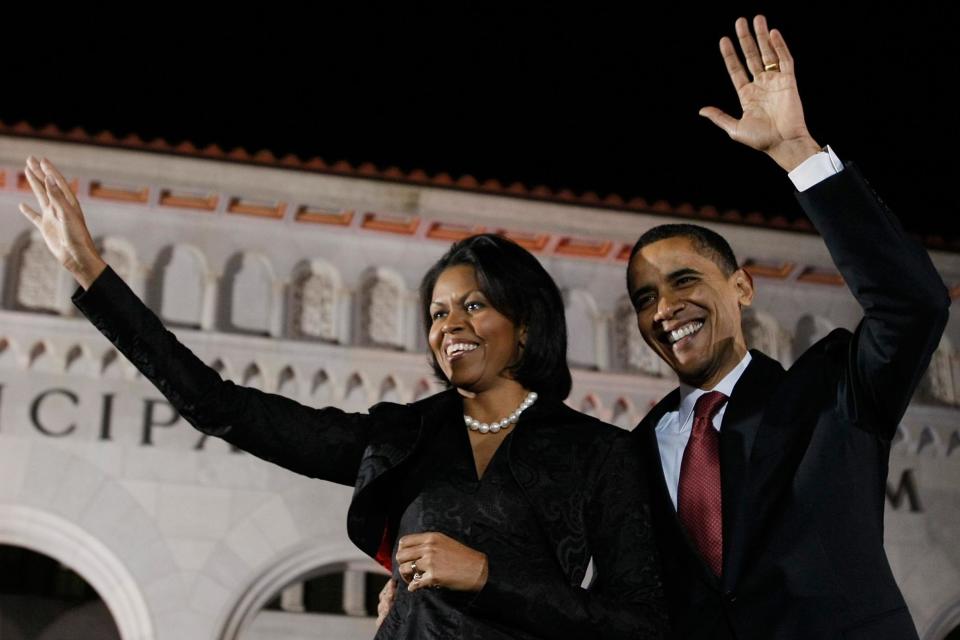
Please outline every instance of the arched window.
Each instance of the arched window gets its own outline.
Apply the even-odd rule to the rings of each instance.
[[[276,308],[274,271],[268,259],[263,255],[252,252],[245,252],[234,256],[228,262],[225,271],[223,294],[224,300],[221,308],[226,311],[227,315],[220,324],[227,330],[263,335],[271,335],[272,322]]]
[[[57,363],[57,354],[52,344],[48,341],[41,340],[34,343],[30,348],[28,355],[28,363],[30,368],[35,371],[55,373],[62,373],[62,363]]]
[[[0,337],[0,368],[14,368],[16,365],[16,361],[13,344],[11,342],[8,338]]]
[[[404,332],[405,288],[401,277],[392,271],[380,268],[376,268],[367,272],[360,288],[360,341],[362,345],[386,347],[396,349],[404,349]]]
[[[233,380],[234,378],[233,369],[221,358],[218,357],[208,364],[213,369],[223,378]]]
[[[93,377],[100,377],[99,365],[96,357],[92,354],[88,348],[80,344],[75,344],[68,349],[65,355],[64,370],[71,375],[85,375]]]
[[[619,363],[620,370],[642,373],[653,376],[663,376],[666,366],[660,358],[644,341],[638,329],[636,312],[628,298],[624,296],[617,303],[614,319],[614,360]]]
[[[579,411],[585,414],[593,417],[602,419],[602,408],[601,403],[598,397],[591,393],[583,397],[580,404]]]
[[[136,267],[136,255],[133,245],[124,239],[112,236],[108,236],[101,239],[97,244],[103,258],[120,277],[128,283],[132,281]]]
[[[917,439],[914,452],[917,454],[924,454],[932,456],[939,456],[945,453],[945,447],[941,437],[937,429],[930,425],[926,425],[920,429],[920,433]]]
[[[60,299],[60,285],[62,268],[47,248],[39,232],[31,232],[20,244],[18,260],[15,270],[16,276],[14,307],[38,311],[59,312],[61,308]]]
[[[289,307],[289,334],[293,337],[314,339],[332,342],[339,342],[338,322],[339,292],[341,288],[340,276],[333,267],[321,260],[313,260],[308,263],[300,266],[295,272],[290,290]]]
[[[615,425],[627,430],[631,430],[637,425],[639,418],[636,414],[632,403],[629,399],[621,397],[615,403],[610,422]]]
[[[344,390],[343,402],[337,405],[346,411],[365,411],[370,405],[366,387],[363,378],[359,373],[354,372],[347,380]]]
[[[789,335],[770,314],[752,309],[747,309],[743,315],[742,325],[747,347],[759,350],[785,366],[790,366],[792,359],[792,342]]]
[[[378,402],[386,402],[401,403],[402,401],[397,383],[393,376],[391,375],[385,378],[381,384]]]
[[[205,258],[199,250],[189,245],[180,244],[163,249],[159,256],[148,296],[152,306],[166,322],[174,326],[200,328],[202,324],[208,270]]]
[[[953,405],[958,405],[957,391],[960,384],[954,378],[954,365],[957,357],[948,337],[943,336],[931,359],[920,385],[920,395],[925,400],[940,404]]]
[[[300,394],[298,379],[295,371],[292,367],[288,365],[279,373],[277,388],[277,393],[292,398],[297,398]]]
[[[315,373],[310,385],[310,401],[313,406],[324,407],[334,404],[336,400],[333,390],[334,386],[326,371],[322,369]]]
[[[122,379],[127,375],[126,364],[133,368],[126,359],[120,357],[116,349],[110,347],[103,352],[99,359],[99,376],[106,379]]]
[[[596,303],[590,294],[581,290],[572,290],[565,293],[565,313],[568,335],[568,344],[567,355],[570,366],[591,369],[598,369],[597,346],[597,321],[598,316]]]
[[[243,386],[253,387],[261,390],[265,390],[264,386],[265,382],[264,377],[259,366],[255,363],[250,363],[244,370],[242,378],[242,382]]]

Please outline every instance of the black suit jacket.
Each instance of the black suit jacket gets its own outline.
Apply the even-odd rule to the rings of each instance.
[[[722,578],[716,579],[694,549],[681,527],[666,488],[654,430],[662,415],[678,406],[679,393],[675,391],[657,405],[634,432],[642,446],[651,481],[653,518],[664,565],[664,581],[676,636],[683,638],[794,639],[868,638],[897,640],[918,637],[883,550],[883,517],[890,441],[946,324],[949,302],[945,287],[925,252],[904,234],[899,224],[852,165],[797,197],[820,232],[845,281],[865,311],[856,331],[836,330],[802,354],[788,370],[758,351],[734,388],[722,421],[720,442],[724,550]]]
[[[665,631],[666,618],[645,483],[634,441],[629,434],[543,396],[523,414],[510,443],[508,460],[512,473],[529,500],[558,560],[555,574],[535,572],[517,562],[508,567],[490,565],[488,582],[469,605],[475,613],[547,638],[661,638]],[[397,490],[419,447],[439,428],[464,428],[462,399],[454,389],[408,405],[381,402],[365,414],[349,414],[335,408],[313,409],[286,398],[224,381],[177,340],[109,268],[87,289],[73,295],[76,306],[170,401],[188,422],[205,433],[219,436],[249,452],[301,474],[356,487],[347,518],[349,537],[359,548],[372,557],[389,562],[395,524],[388,515],[402,513]],[[588,591],[580,587],[592,556],[598,575]]]

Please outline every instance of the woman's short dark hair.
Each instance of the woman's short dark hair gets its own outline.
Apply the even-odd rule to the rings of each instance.
[[[518,326],[526,327],[526,341],[519,360],[512,368],[513,377],[527,389],[562,400],[569,394],[572,382],[566,359],[567,335],[563,300],[555,282],[534,256],[514,242],[496,234],[479,234],[457,241],[424,275],[419,291],[424,332],[428,335],[432,324],[430,306],[436,281],[445,269],[459,265],[473,266],[480,289],[492,306]],[[449,381],[436,361],[431,352],[431,364],[438,379],[449,386]]]

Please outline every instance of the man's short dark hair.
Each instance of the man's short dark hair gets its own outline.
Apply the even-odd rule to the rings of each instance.
[[[512,368],[513,377],[523,386],[541,395],[562,400],[568,396],[572,385],[571,374],[566,360],[567,336],[563,299],[555,282],[533,255],[512,241],[496,234],[479,234],[457,241],[424,275],[419,290],[424,331],[428,335],[433,322],[430,311],[434,286],[441,273],[447,268],[459,265],[468,265],[474,268],[479,287],[492,306],[515,324],[526,328],[526,341],[519,360]],[[433,356],[431,351],[431,364],[437,378],[449,386],[449,381]]]
[[[681,237],[689,239],[696,250],[704,256],[712,260],[720,269],[725,276],[729,277],[739,268],[735,255],[728,242],[719,234],[707,228],[692,224],[681,223],[679,224],[667,224],[656,226],[643,233],[634,245],[630,255],[630,263],[638,252],[645,247],[658,241],[676,237]]]

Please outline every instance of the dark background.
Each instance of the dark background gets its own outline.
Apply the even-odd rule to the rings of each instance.
[[[12,37],[4,41],[6,96],[0,104],[0,121],[101,131],[224,147],[348,161],[490,179],[632,197],[792,217],[801,215],[783,173],[767,158],[735,144],[696,112],[711,103],[739,116],[735,94],[717,49],[720,36],[733,34],[734,18],[763,10],[771,26],[781,29],[794,55],[809,127],[816,140],[857,163],[910,229],[931,244],[960,249],[960,198],[958,194],[960,127],[954,94],[960,81],[959,11],[946,2],[914,2],[895,7],[805,3],[728,3],[727,8],[674,2],[672,8],[581,3],[572,9],[541,2],[497,4],[464,2],[438,6],[404,3],[247,10],[225,4],[224,15],[198,19],[199,12],[143,4],[145,13],[119,23],[82,16],[27,16],[8,25]]]

